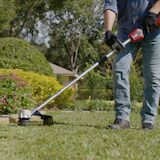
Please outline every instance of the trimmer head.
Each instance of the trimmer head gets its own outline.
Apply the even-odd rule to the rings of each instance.
[[[31,111],[29,110],[21,110],[19,113],[19,118],[18,116],[19,121],[18,119],[18,125],[24,125],[25,126],[29,124],[29,121],[31,117]]]
[[[25,126],[29,124],[30,120],[32,115],[35,116],[40,116],[43,121],[43,125],[53,125],[54,121],[53,123],[53,119],[52,116],[48,115],[43,115],[39,112],[37,111],[32,114],[31,111],[29,110],[21,110],[19,113],[19,118],[18,116],[19,121],[18,119],[18,125],[22,125]]]

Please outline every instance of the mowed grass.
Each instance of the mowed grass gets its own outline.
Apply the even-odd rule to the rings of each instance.
[[[160,160],[160,117],[157,118],[155,126],[155,130],[151,131],[147,131],[141,130],[140,121],[141,123],[140,115],[137,113],[131,113],[131,129],[125,130],[117,130],[119,131],[105,129],[106,125],[112,123],[114,119],[114,111],[102,112],[57,112],[52,112],[53,118],[56,123],[52,126],[45,126],[38,124],[31,124],[25,127],[14,125],[16,124],[4,125],[0,125],[0,160]]]

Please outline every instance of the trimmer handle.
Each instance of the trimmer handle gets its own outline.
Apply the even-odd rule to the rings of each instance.
[[[159,16],[156,20],[156,22],[155,22],[157,27],[160,27],[160,18]]]
[[[134,29],[128,36],[128,40],[124,41],[126,42],[121,43],[121,42],[117,40],[115,44],[114,44],[112,48],[115,50],[119,51],[118,52],[124,49],[126,45],[127,44],[131,42],[134,43],[139,41],[143,39],[144,37],[143,30],[138,28],[136,29]]]
[[[136,29],[134,29],[128,36],[132,43],[138,42],[139,41],[143,39],[144,39],[144,37],[143,30],[138,28]]]

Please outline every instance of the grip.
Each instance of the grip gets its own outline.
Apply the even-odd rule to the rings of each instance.
[[[144,35],[142,29],[136,28],[138,29],[133,30],[129,35],[128,37],[130,38],[132,43],[134,43],[139,41],[143,39],[144,37]]]
[[[157,27],[160,27],[160,18],[159,16],[156,20],[156,22],[155,22]]]

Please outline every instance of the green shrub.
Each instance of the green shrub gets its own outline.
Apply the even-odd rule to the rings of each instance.
[[[114,101],[104,100],[100,100],[96,99],[96,100],[87,99],[85,100],[79,100],[73,101],[75,102],[68,106],[69,111],[70,110],[87,111],[105,111],[114,110],[114,103],[115,105]],[[142,103],[140,102],[133,101],[131,105],[131,108],[133,112],[139,113],[142,107]]]
[[[136,71],[134,66],[132,66],[130,76],[130,88],[131,100],[134,101],[142,102],[143,100],[143,87],[144,85],[142,77],[140,77]]]
[[[113,96],[112,89],[113,83],[111,78],[108,78],[104,76],[100,75],[100,73],[99,72],[91,71],[89,74],[84,77],[83,82],[82,80],[79,86],[78,95],[79,100],[80,99],[89,99],[87,98],[94,99],[98,99],[113,100]]]
[[[25,71],[34,71],[34,72],[43,74],[48,75],[53,75],[53,72],[48,62],[42,53],[37,49],[28,43],[23,40],[15,38],[11,38],[7,37],[8,38],[0,38],[0,68],[11,69],[21,69]]]
[[[30,108],[30,106],[33,106],[34,102],[31,95],[31,90],[28,86],[26,82],[21,78],[15,74],[9,74],[5,75],[1,74],[0,77],[0,113],[3,114],[15,113],[21,108]]]
[[[39,105],[44,101],[61,89],[63,87],[59,83],[54,77],[41,75],[37,73],[32,72],[28,72],[16,69],[17,70],[10,70],[0,69],[0,74],[8,74],[13,73],[17,75],[26,81],[31,89],[33,98],[37,103],[37,105]],[[67,89],[67,90],[54,100],[51,101],[47,106],[50,108],[56,107],[60,108],[60,109],[65,107],[70,103],[72,102],[73,89]],[[35,107],[33,106],[29,106],[33,108]]]
[[[110,100],[114,100],[113,89],[113,80],[111,76],[106,75],[106,77],[101,75],[100,74],[99,72],[91,71],[92,72],[88,73],[80,83],[78,93],[78,99],[82,99],[80,100],[87,99],[97,99]],[[130,80],[130,88],[131,100],[134,101],[142,102],[143,100],[143,80],[136,71],[134,66],[131,67]]]
[[[74,110],[87,111],[104,111],[113,110],[114,108],[114,101],[100,100],[96,99],[98,100],[94,100],[88,99],[86,100],[77,100],[71,105],[70,105],[68,109]]]

